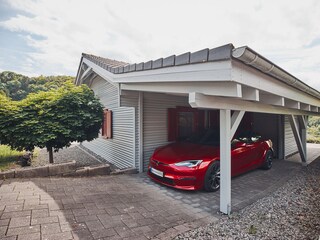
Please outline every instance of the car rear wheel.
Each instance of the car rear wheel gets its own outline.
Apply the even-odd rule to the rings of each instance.
[[[268,150],[266,154],[264,162],[262,166],[262,169],[268,170],[271,169],[273,161],[273,154],[271,150]]]
[[[205,175],[205,179],[204,186],[205,191],[212,192],[217,191],[220,187],[220,165],[218,161],[216,161],[210,165]]]

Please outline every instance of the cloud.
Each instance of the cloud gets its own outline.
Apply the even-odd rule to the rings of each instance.
[[[134,1],[126,0],[120,1],[112,0],[108,1],[70,0],[6,0],[18,14],[0,22],[0,27],[19,33],[24,33],[24,40],[34,50],[25,57],[33,61],[26,64],[25,69],[31,73],[54,74],[61,73],[75,75],[82,51],[114,59],[130,62],[138,62],[190,51],[195,51],[207,47],[211,48],[231,42],[236,46],[248,45],[254,49],[301,79],[320,89],[315,79],[319,79],[320,75],[318,71],[319,61],[317,57],[320,52],[319,46],[320,32],[320,2],[315,0],[295,1],[284,0],[274,3],[258,0],[230,1],[217,1],[205,0],[201,1],[181,0],[172,1],[168,0],[157,1],[139,0]]]

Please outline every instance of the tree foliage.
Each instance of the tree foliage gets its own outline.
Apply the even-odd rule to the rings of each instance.
[[[42,148],[46,147],[49,152],[50,159],[52,162],[52,149],[56,151],[66,146],[70,146],[71,142],[76,141],[81,142],[86,140],[90,141],[97,137],[103,120],[103,107],[92,91],[86,85],[76,86],[69,82],[65,82],[60,88],[53,88],[49,91],[45,92],[31,93],[24,99],[20,101],[13,101],[8,97],[0,93],[0,137],[2,144],[10,145],[14,149],[21,150],[25,149],[31,151],[37,146]]]
[[[30,93],[35,93],[41,91],[48,91],[52,89],[56,89],[62,86],[66,82],[70,81],[71,83],[74,79],[74,77],[66,76],[50,76],[28,77],[23,75],[8,71],[0,72],[0,92],[4,93],[13,100],[21,100],[25,98]]]
[[[310,116],[308,120],[308,127],[307,132],[308,134],[307,141],[311,143],[320,143],[320,117],[314,116]]]

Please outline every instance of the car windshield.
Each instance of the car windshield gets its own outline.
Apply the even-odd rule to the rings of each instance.
[[[262,138],[262,136],[252,131],[246,131],[244,132],[243,132],[236,137],[235,138],[236,140],[247,143],[254,142],[256,142]]]
[[[188,142],[194,143],[196,144],[207,145],[218,146],[219,144],[219,130],[215,129],[207,129],[199,133],[193,135],[187,139],[185,140]]]

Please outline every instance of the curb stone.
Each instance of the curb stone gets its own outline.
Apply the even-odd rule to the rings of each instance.
[[[1,184],[5,179],[14,178],[25,178],[42,177],[63,176],[78,177],[82,177],[102,175],[110,175],[111,172],[109,164],[104,164],[87,167],[76,169],[76,161],[73,161],[65,163],[57,164],[53,164],[37,167],[29,167],[13,170],[6,171],[4,172],[0,172],[0,178]]]
[[[121,169],[123,170],[117,169],[115,170],[110,173],[112,175],[128,174],[137,174],[138,172],[136,168],[128,168],[126,169]]]

